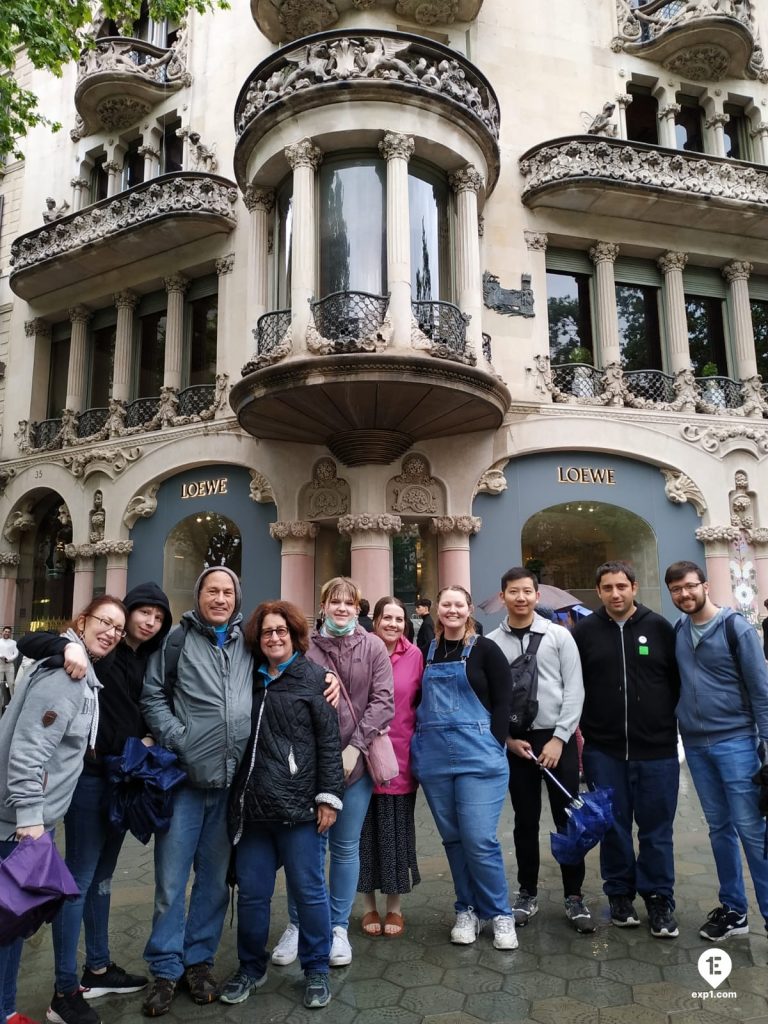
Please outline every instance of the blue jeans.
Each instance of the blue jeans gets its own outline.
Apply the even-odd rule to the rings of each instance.
[[[673,826],[677,805],[679,781],[679,764],[677,757],[646,760],[624,760],[585,744],[583,755],[584,772],[589,785],[613,788],[614,822],[600,844],[600,861],[604,892],[609,897],[626,896],[632,899],[637,893],[645,899],[652,894],[664,895],[674,909],[674,879]],[[634,822],[638,833],[638,852],[635,856],[633,833]]]
[[[110,829],[105,804],[108,788],[106,781],[102,776],[84,772],[79,778],[70,807],[65,816],[66,862],[82,895],[64,903],[52,924],[56,990],[64,994],[77,990],[80,981],[77,969],[78,947],[81,925],[85,925],[86,966],[98,970],[111,963],[108,934],[112,878],[124,837]]]
[[[3,1020],[16,1011],[17,984],[23,946],[23,939],[19,938],[8,945],[0,947],[0,997],[2,1001],[0,1008],[3,1015]],[[0,861],[4,860],[16,847],[16,841],[0,841]]]
[[[752,737],[739,737],[704,747],[684,745],[690,772],[709,827],[709,835],[720,886],[719,901],[741,914],[746,914],[748,905],[744,882],[739,841],[743,847],[761,914],[768,926],[768,860],[762,858],[766,824],[758,809],[758,788],[749,780],[760,767],[756,739]]]
[[[373,781],[366,771],[360,779],[343,792],[343,809],[338,815],[335,823],[326,834],[330,850],[329,889],[330,895],[331,927],[348,928],[351,911],[355,898],[360,869],[359,847],[361,834],[373,790]],[[289,878],[288,883],[288,907],[290,922],[299,925],[299,918]]]
[[[155,900],[152,931],[144,951],[152,975],[176,980],[181,977],[188,966],[200,963],[212,964],[220,939],[228,902],[227,874],[231,849],[226,828],[227,789],[208,789],[183,786],[175,794],[173,815],[169,832],[155,837]],[[195,875],[185,922],[185,898],[187,881],[193,866]]]
[[[277,870],[282,862],[290,890],[296,901],[299,931],[299,959],[305,972],[328,973],[331,929],[329,900],[325,882],[325,843],[314,821],[294,824],[266,823],[247,825],[236,848],[235,868],[238,887],[238,956],[241,966],[250,977],[259,978],[266,972],[268,957],[266,947],[270,924],[270,909]]]

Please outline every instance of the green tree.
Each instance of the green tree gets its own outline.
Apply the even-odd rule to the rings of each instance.
[[[13,72],[18,54],[23,51],[37,70],[46,70],[59,77],[68,61],[77,60],[86,42],[87,30],[93,19],[93,7],[89,0],[2,0],[0,12],[0,160],[10,154],[23,159],[19,142],[35,125],[45,124],[55,131],[61,127],[40,111],[35,93],[22,87],[15,78]],[[190,10],[202,13],[230,6],[226,0],[145,0],[151,18],[178,21]],[[102,0],[100,5],[102,16],[122,24],[139,20],[143,0]]]

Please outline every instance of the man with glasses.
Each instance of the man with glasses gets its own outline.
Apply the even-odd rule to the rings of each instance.
[[[766,825],[758,806],[758,789],[750,780],[759,770],[758,740],[768,744],[768,671],[755,629],[740,614],[713,604],[704,572],[695,562],[682,561],[671,564],[664,575],[673,602],[684,615],[677,626],[676,655],[682,684],[677,714],[688,766],[707,821],[719,883],[719,906],[712,910],[700,930],[700,936],[711,943],[750,933],[747,917],[748,903],[744,884],[740,844],[746,857],[759,907],[768,929],[768,860],[765,856]]]
[[[619,927],[637,927],[640,923],[633,901],[637,893],[645,902],[652,936],[665,941],[680,934],[674,912],[673,824],[677,805],[679,774],[675,712],[679,685],[674,650],[674,629],[666,619],[636,601],[638,585],[633,567],[625,561],[606,562],[596,570],[596,588],[602,607],[576,624],[572,634],[581,655],[585,697],[580,726],[584,737],[583,764],[588,783],[614,789],[614,822],[601,843],[600,860],[604,891],[609,899],[612,924]],[[638,852],[634,849],[633,824],[637,824]]]

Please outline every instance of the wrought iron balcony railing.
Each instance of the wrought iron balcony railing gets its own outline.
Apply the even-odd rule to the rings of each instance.
[[[32,447],[40,449],[50,449],[54,447],[61,447],[61,440],[55,445],[55,441],[61,429],[62,423],[61,418],[50,418],[31,425],[30,432],[30,436]]]
[[[126,411],[125,424],[126,428],[137,428],[145,425],[153,420],[157,415],[159,404],[159,397],[145,397],[134,400],[126,405]]]
[[[268,312],[258,318],[257,324],[254,334],[256,342],[256,357],[271,355],[278,347],[290,327],[292,314],[290,308]]]
[[[86,410],[80,414],[78,421],[77,434],[80,438],[88,437],[101,431],[106,424],[109,414],[109,408],[96,408]]]
[[[564,394],[583,399],[598,397],[602,390],[603,376],[602,371],[588,364],[577,363],[552,366],[552,378],[555,388]]]
[[[315,326],[321,337],[333,343],[333,351],[341,353],[369,350],[370,346],[363,343],[374,337],[382,326],[388,307],[389,297],[371,293],[352,291],[338,291],[319,300],[310,302],[310,306]]]
[[[702,402],[717,409],[736,409],[742,406],[743,402],[742,387],[741,382],[722,376],[696,377],[696,388]]]
[[[623,379],[630,394],[635,397],[653,402],[673,402],[676,396],[674,385],[675,377],[658,370],[633,370],[623,372]]]
[[[451,354],[462,356],[466,350],[466,328],[470,318],[452,303],[441,301],[414,301],[412,305],[413,312],[421,332],[433,342],[433,346],[447,350]]]
[[[210,409],[214,401],[216,388],[214,384],[206,384],[204,385],[193,385],[179,392],[178,399],[178,416],[199,416]]]

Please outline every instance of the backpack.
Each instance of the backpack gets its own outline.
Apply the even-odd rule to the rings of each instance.
[[[178,676],[178,664],[185,641],[188,625],[182,622],[172,629],[167,638],[164,653],[164,665],[165,673],[163,685],[163,691],[169,703],[171,710],[175,715],[173,696]]]
[[[512,680],[512,689],[510,705],[509,735],[515,738],[520,738],[530,730],[538,712],[539,703],[537,698],[538,690],[538,673],[536,653],[545,633],[531,633],[528,647],[510,665]]]
[[[740,612],[735,611],[724,618],[725,635],[730,654],[739,676],[739,684],[746,707],[752,707],[748,689],[742,675],[741,666],[738,654],[738,639],[736,631],[736,618],[745,618]],[[681,618],[675,622],[674,627],[676,636],[680,631],[685,620]]]

